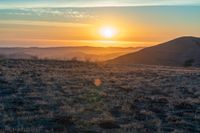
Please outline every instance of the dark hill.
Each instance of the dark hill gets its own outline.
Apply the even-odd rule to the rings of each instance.
[[[194,37],[181,37],[176,39],[157,45],[152,47],[146,48],[137,52],[124,55],[112,60],[108,61],[109,63],[120,64],[125,64],[129,65],[134,64],[138,64],[157,65],[178,66],[200,66],[200,38]]]

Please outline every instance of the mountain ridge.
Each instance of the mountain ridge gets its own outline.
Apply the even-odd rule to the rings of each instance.
[[[128,64],[126,65],[137,64],[155,65],[178,66],[188,66],[186,65],[193,66],[200,66],[200,39],[199,37],[186,36],[182,37],[181,37],[165,42],[151,47],[145,48],[137,52],[124,55],[123,55],[112,60],[109,60],[108,63],[115,64]],[[192,62],[188,65],[187,63],[188,61]]]
[[[0,54],[2,58],[5,57],[7,58],[5,59],[15,59],[15,55],[17,57],[21,57],[21,59],[32,59],[32,55],[35,59],[36,57],[39,59],[45,59],[64,60],[71,60],[69,59],[75,58],[79,60],[86,60],[90,59],[92,61],[104,61],[109,59],[113,59],[119,56],[142,49],[142,47],[131,47],[126,48],[120,47],[105,47],[107,48],[101,47],[97,47],[81,46],[75,47],[77,46],[73,47],[31,47],[27,48],[21,47],[1,47],[0,50]],[[25,55],[24,57],[20,55],[23,53]]]

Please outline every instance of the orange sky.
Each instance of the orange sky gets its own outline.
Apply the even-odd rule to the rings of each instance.
[[[41,47],[56,46],[54,47],[63,46],[83,46],[118,47],[139,47],[155,45],[175,38],[181,36],[200,36],[200,18],[196,16],[200,13],[200,8],[187,6],[181,7],[159,7],[115,7],[83,8],[24,8],[4,9],[0,9],[0,46],[5,47],[5,46],[10,47],[14,46],[19,47]],[[113,37],[107,38],[99,32],[101,28],[108,26],[113,27],[117,32]]]

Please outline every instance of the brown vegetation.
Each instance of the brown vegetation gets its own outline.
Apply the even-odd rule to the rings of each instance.
[[[64,62],[60,61],[22,60],[1,60],[0,63],[0,122],[0,132],[55,132],[84,133],[92,132],[96,133],[101,132],[117,132],[122,133],[144,132],[148,133],[159,132],[187,132],[195,133],[200,132],[200,91],[199,87],[200,81],[200,69],[194,68],[177,68],[139,65],[129,66],[113,66],[99,65],[87,62],[70,61]]]

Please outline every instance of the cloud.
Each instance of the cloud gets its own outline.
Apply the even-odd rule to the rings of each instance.
[[[118,6],[148,6],[165,5],[200,5],[200,1],[198,0],[33,0],[17,0],[19,1],[13,0],[1,0],[0,3],[0,8],[22,7],[63,7],[91,7]]]
[[[36,21],[20,20],[0,20],[0,24],[9,24],[13,25],[11,24],[23,25],[42,26],[47,26],[62,27],[83,27],[92,26],[88,24],[78,23],[69,23],[65,22],[67,23],[61,22],[57,22],[41,21]]]
[[[17,9],[0,9],[0,15],[2,15],[2,14],[9,17],[10,14],[12,19],[14,14],[15,15],[14,18],[26,16],[34,17],[40,20],[41,19],[48,18],[46,19],[58,20],[73,21],[80,21],[84,20],[89,19],[97,20],[99,18],[95,15],[91,13],[93,12],[89,12],[85,10],[78,10],[70,8],[21,8]]]

